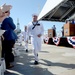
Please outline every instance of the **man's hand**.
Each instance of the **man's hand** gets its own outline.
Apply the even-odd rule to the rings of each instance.
[[[41,34],[36,35],[39,37],[41,37]]]

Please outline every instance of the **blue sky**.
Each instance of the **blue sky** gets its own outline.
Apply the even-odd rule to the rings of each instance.
[[[24,25],[27,25],[31,20],[32,22],[32,14],[35,13],[40,13],[46,1],[47,0],[0,0],[0,5],[5,4],[3,3],[10,4],[14,7],[11,9],[11,15],[10,15],[13,19],[14,23],[17,24],[17,18],[19,18],[20,25],[20,29],[23,30],[24,30]],[[53,25],[57,25],[56,26],[57,31],[60,31],[62,26],[63,26],[64,23],[56,22],[46,21],[42,21],[44,28],[44,30],[48,30],[48,29],[52,28]]]

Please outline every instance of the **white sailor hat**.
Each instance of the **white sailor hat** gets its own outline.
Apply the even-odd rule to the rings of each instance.
[[[37,16],[38,18],[38,14],[36,13],[35,13],[31,15],[33,16],[31,17]]]
[[[0,7],[2,11],[3,12],[10,11],[12,7],[13,6],[4,4]]]

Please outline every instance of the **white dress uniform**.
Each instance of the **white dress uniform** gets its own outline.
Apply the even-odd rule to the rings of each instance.
[[[18,41],[20,44],[21,46],[22,44],[23,37],[22,33],[19,33],[18,36]]]
[[[28,33],[31,37],[31,42],[33,47],[35,59],[35,61],[38,61],[38,53],[41,49],[42,38],[37,36],[39,35],[37,34],[39,34],[43,35],[44,31],[43,25],[39,22],[38,21],[36,22],[30,22],[28,25]],[[35,27],[35,25],[36,25],[36,26]]]
[[[28,41],[27,43],[28,39],[28,31],[24,31],[23,34],[24,39],[25,43],[25,49],[28,50]]]

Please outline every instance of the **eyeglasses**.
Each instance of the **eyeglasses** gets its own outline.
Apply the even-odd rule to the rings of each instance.
[[[10,12],[8,11],[4,12],[6,13]]]
[[[8,11],[4,12],[7,13],[8,13]]]

